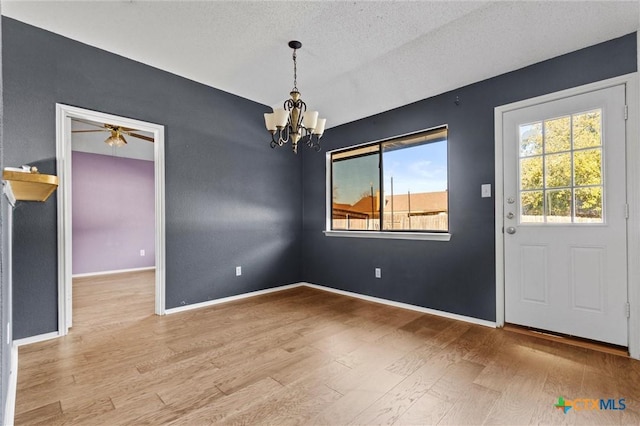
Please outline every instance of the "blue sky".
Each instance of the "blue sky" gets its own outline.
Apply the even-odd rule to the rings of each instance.
[[[384,175],[384,183],[385,193],[390,195],[391,191],[390,184],[390,177],[393,176],[394,194],[405,194],[409,191],[413,193],[443,191],[447,189],[447,141],[442,141],[383,153]]]
[[[391,195],[390,180],[393,175],[394,185],[394,194],[406,194],[408,190],[412,193],[442,191],[447,189],[447,141],[441,141],[387,152],[383,153],[385,193]],[[354,204],[366,193],[370,193],[371,184],[375,193],[378,189],[378,155],[369,155],[363,157],[335,162],[333,166],[334,189],[337,193],[335,201],[339,203]]]

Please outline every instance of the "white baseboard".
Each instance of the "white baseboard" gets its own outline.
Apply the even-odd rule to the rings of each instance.
[[[17,385],[18,363],[18,349],[16,345],[12,345],[10,352],[10,366],[9,379],[3,423],[6,426],[14,424],[15,409]]]
[[[133,268],[127,269],[115,270],[95,272],[79,274],[73,274],[72,277],[73,278],[87,277],[104,275],[117,274],[131,272],[138,272],[143,271],[152,270],[156,269],[154,265],[150,267]]]
[[[372,302],[415,311],[466,322],[484,326],[492,328],[496,328],[496,323],[494,322],[438,310],[423,307],[400,302],[393,301],[386,299],[363,295],[356,293],[336,289],[319,285],[304,282],[299,284],[301,285],[338,294],[352,297]]]
[[[34,343],[50,340],[55,338],[60,337],[60,333],[57,331],[52,332],[34,336],[14,340],[12,344],[17,347],[29,344]]]
[[[303,282],[292,284],[228,297],[174,308],[166,309],[166,314],[172,314],[206,307],[261,295],[285,290],[302,286],[313,288],[372,302],[419,312],[466,322],[484,326],[492,328],[496,328],[496,323],[489,321],[457,314],[389,300],[336,289],[319,285]]]
[[[185,311],[207,307],[215,305],[252,297],[281,291],[301,286],[303,283],[297,283],[293,284],[287,285],[251,292],[242,294],[198,303],[167,309],[165,311],[166,314],[172,314]]]

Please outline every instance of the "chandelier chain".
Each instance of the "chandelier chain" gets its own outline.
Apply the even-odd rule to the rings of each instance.
[[[294,73],[294,84],[293,91],[298,91],[297,86],[297,60],[296,49],[293,49],[293,53]]]

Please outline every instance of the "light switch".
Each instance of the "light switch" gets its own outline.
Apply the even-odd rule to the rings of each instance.
[[[484,198],[490,198],[491,196],[491,184],[482,184],[481,187],[481,197]]]

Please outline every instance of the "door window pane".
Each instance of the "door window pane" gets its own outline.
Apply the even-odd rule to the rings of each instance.
[[[521,219],[522,222],[544,222],[543,207],[543,191],[525,191],[520,193]]]
[[[520,157],[523,157],[542,154],[542,143],[543,139],[542,132],[542,123],[540,122],[520,126]]]
[[[552,190],[546,191],[547,200],[546,201],[546,212],[547,222],[558,223],[569,223],[572,221],[571,214],[572,209],[571,202],[572,198],[570,189],[563,189],[561,190]]]
[[[576,222],[583,223],[602,223],[602,189],[601,185],[596,187],[580,188],[575,190],[575,210]]]
[[[574,164],[575,186],[598,185],[602,184],[602,178],[601,149],[598,148],[578,151],[574,152]]]
[[[571,153],[565,153],[563,154],[554,154],[545,156],[545,185],[547,188],[552,187],[566,187],[571,186]]]
[[[602,145],[601,136],[601,110],[596,110],[594,111],[578,114],[572,116],[573,126],[573,148],[576,149],[598,146]]]
[[[549,153],[565,151],[569,151],[571,148],[571,117],[569,116],[545,121],[544,146],[545,153]]]
[[[520,159],[521,180],[521,184],[520,186],[522,190],[535,189],[539,189],[543,188],[543,156],[537,156],[535,157],[524,158]]]

